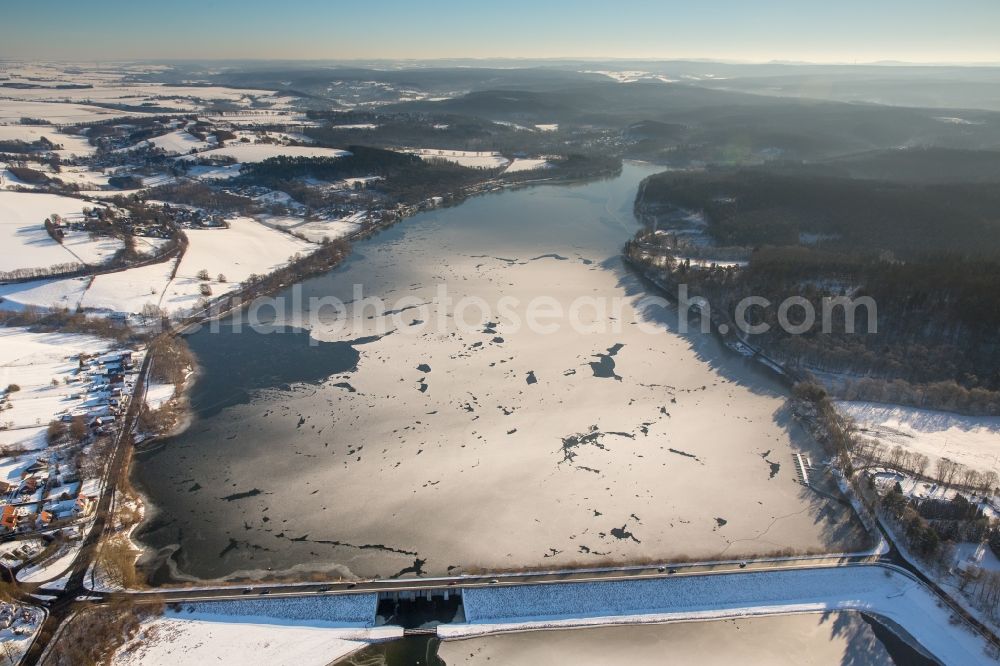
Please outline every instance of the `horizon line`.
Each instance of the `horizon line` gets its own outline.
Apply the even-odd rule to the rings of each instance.
[[[129,58],[31,58],[11,56],[0,56],[0,62],[77,63],[185,63],[269,62],[314,63],[402,62],[409,63],[426,63],[456,61],[486,62],[495,61],[522,62],[526,61],[547,62],[624,62],[691,63],[754,66],[770,65],[783,66],[830,66],[925,67],[1000,67],[1000,61],[914,61],[887,59],[859,61],[831,60],[827,61],[771,59],[767,60],[748,60],[700,57],[558,56],[447,56],[423,58],[417,57],[391,57],[387,56],[365,57],[298,58],[282,57],[167,57]]]

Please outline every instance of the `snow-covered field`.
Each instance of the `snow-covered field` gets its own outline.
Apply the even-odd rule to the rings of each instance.
[[[499,153],[493,152],[461,151],[455,150],[415,148],[417,149],[406,149],[405,151],[419,156],[425,160],[439,159],[444,160],[468,167],[477,168],[498,168],[507,165],[510,161]]]
[[[89,142],[85,136],[66,134],[53,127],[33,125],[10,124],[8,125],[0,125],[0,141],[19,140],[28,143],[33,143],[44,137],[53,143],[63,147],[55,152],[65,157],[70,155],[85,156],[93,154],[96,150]],[[2,101],[0,101],[0,108],[2,108]]]
[[[552,167],[551,163],[544,159],[539,159],[517,158],[512,161],[503,173],[510,173],[543,169],[547,169]]]
[[[837,401],[838,410],[856,422],[864,436],[873,438],[890,448],[898,445],[931,458],[931,469],[938,458],[946,458],[981,471],[1000,471],[1000,417],[974,417],[939,411],[889,404],[854,401]]]
[[[213,297],[230,292],[251,274],[263,275],[285,264],[293,254],[311,252],[315,247],[311,244],[267,227],[249,218],[232,218],[228,229],[192,229],[187,231],[189,245],[173,280],[169,280],[175,261],[170,261],[97,276],[83,297],[82,304],[85,309],[138,313],[148,304],[156,305],[173,314],[193,308],[203,297],[200,290],[204,282],[196,276],[202,269],[207,270],[212,278],[208,281]],[[5,295],[10,300],[29,297],[34,300],[35,294],[22,295],[14,292]],[[59,294],[59,288],[51,285],[46,290]],[[217,281],[220,274],[227,278],[225,283]]]
[[[111,662],[116,666],[203,666],[207,664],[266,664],[270,666],[326,666],[371,644],[402,637],[402,629],[391,627],[358,630],[275,624],[258,624],[227,621],[221,618],[215,621],[195,620],[169,615],[145,621],[137,637],[118,650]]]
[[[52,194],[4,191],[0,191],[0,273],[19,269],[42,268],[63,264],[100,263],[109,259],[122,245],[120,241],[107,238],[91,240],[86,232],[69,232],[63,244],[59,244],[49,236],[43,225],[45,219],[54,213],[66,218],[81,217],[83,208],[91,205],[79,199]]]
[[[289,258],[298,253],[308,253],[315,249],[315,245],[268,227],[250,218],[232,218],[229,228],[187,230],[189,245],[173,280],[169,278],[175,264],[174,260],[99,275],[93,278],[78,278],[34,281],[21,284],[0,285],[1,308],[19,309],[26,305],[75,308],[79,305],[88,310],[111,312],[140,313],[146,305],[158,306],[173,314],[191,309],[202,299],[201,286],[205,283],[196,276],[203,269],[208,270],[211,277],[208,283],[215,297],[238,288],[240,282],[252,274],[264,275],[287,263]],[[335,237],[338,231],[347,232],[349,227],[338,228],[335,224],[329,229],[315,235]],[[220,274],[227,278],[224,283],[217,280]]]
[[[20,310],[27,306],[75,309],[80,302],[90,282],[90,278],[75,278],[71,279],[44,279],[24,283],[0,284],[0,308],[11,310]]]
[[[146,620],[139,635],[116,652],[114,663],[120,665],[170,664],[174,666],[198,666],[209,663],[256,663],[295,666],[324,666],[371,643],[400,638],[403,629],[391,626],[375,628],[377,594],[358,594],[354,595],[315,595],[306,597],[208,601],[183,604],[177,609],[167,610],[163,616]]]
[[[80,166],[63,166],[59,172],[52,174],[53,178],[60,180],[68,184],[78,185],[83,191],[96,190],[107,187],[109,176],[101,171],[96,171]]]
[[[54,125],[66,125],[92,121],[98,121],[129,116],[146,115],[139,113],[113,110],[84,104],[0,99],[0,123],[9,124],[19,123],[23,117],[46,119]],[[5,96],[10,92],[5,90]]]
[[[168,286],[160,305],[171,313],[193,308],[201,299],[200,286],[205,283],[196,276],[203,269],[209,271],[212,296],[218,296],[238,288],[239,284],[252,274],[264,275],[286,264],[290,257],[298,253],[304,254],[315,250],[315,245],[268,227],[250,218],[234,218],[229,220],[230,229],[194,229],[186,231],[190,243],[174,279]],[[216,279],[221,274],[227,279],[224,284]]]
[[[199,179],[208,180],[219,180],[231,178],[239,175],[242,164],[241,163],[216,166],[195,166],[188,169],[187,173],[191,176]]]
[[[231,88],[219,86],[200,86],[166,85],[154,83],[137,83],[123,80],[122,74],[111,75],[89,81],[91,88],[60,88],[53,85],[27,88],[4,88],[0,94],[0,120],[17,121],[22,117],[43,118],[58,123],[126,116],[146,115],[165,109],[180,113],[198,111],[212,106],[217,100],[249,109],[254,106],[282,109],[287,106],[287,98],[273,91]],[[92,104],[139,106],[151,106],[149,112],[119,111],[91,105]],[[54,79],[80,84],[86,78],[75,74],[68,76],[59,72],[52,72]],[[7,70],[16,77],[24,72]]]
[[[159,101],[166,106],[170,106],[170,102],[223,100],[233,102],[245,102],[253,98],[270,98],[277,94],[272,91],[230,88],[218,86],[178,86],[158,84],[140,84],[116,81],[113,85],[101,85],[90,88],[5,88],[2,93],[4,98],[39,101],[106,102],[120,102],[133,105],[146,101]]]
[[[9,394],[10,408],[0,413],[0,420],[12,429],[31,428],[27,436],[35,436],[35,427],[47,425],[56,413],[84,404],[85,398],[71,399],[71,395],[81,393],[80,383],[63,383],[63,377],[69,377],[78,364],[73,357],[83,352],[101,353],[110,350],[112,342],[91,336],[62,333],[34,333],[22,328],[0,327],[0,388],[16,383],[20,390]]]
[[[175,262],[171,260],[164,262],[96,276],[90,286],[83,295],[81,304],[85,309],[135,313],[141,312],[147,304],[160,306]]]
[[[891,666],[895,663],[867,623],[856,613],[806,614],[737,618],[717,621],[681,622],[659,625],[608,626],[583,629],[514,633],[442,642],[437,653],[449,666],[496,664],[507,666],[533,666],[537,664],[572,664],[576,666],[603,666],[607,664],[654,664],[714,666],[782,666],[852,664],[871,666]]]
[[[147,303],[157,305],[172,313],[192,309],[203,297],[199,289],[204,282],[196,276],[203,269],[209,271],[212,296],[218,296],[233,290],[251,274],[265,274],[285,264],[293,254],[310,252],[315,247],[308,243],[269,228],[249,218],[230,219],[230,229],[188,229],[189,245],[173,280],[168,282],[173,261],[99,276],[83,298],[83,307],[124,312],[140,312]],[[220,274],[227,278],[224,284],[217,279]]]
[[[241,163],[254,163],[278,156],[301,157],[339,157],[349,154],[347,151],[329,148],[306,146],[287,146],[265,143],[254,144],[235,143],[223,147],[202,152],[197,155],[198,158],[225,157],[230,157]],[[187,156],[180,159],[190,159],[195,156]]]
[[[363,212],[343,218],[334,220],[320,220],[301,223],[301,218],[298,219],[299,223],[294,225],[294,233],[304,235],[309,241],[317,243],[322,242],[325,237],[331,240],[348,235],[357,231],[364,214]]]
[[[880,566],[865,565],[848,567],[693,576],[649,580],[508,587],[471,588],[464,591],[463,599],[468,625],[441,625],[438,630],[442,637],[462,637],[517,630],[721,618],[797,612],[862,611],[890,619],[918,639],[925,648],[947,664],[985,663],[985,641],[966,627],[949,622],[950,612],[939,604],[939,599],[918,581],[895,570]]]
[[[152,410],[158,409],[168,402],[173,397],[175,390],[175,386],[171,384],[165,384],[152,382],[147,385],[145,399],[147,406]]]
[[[179,155],[186,154],[191,152],[208,148],[211,144],[206,141],[202,141],[193,136],[185,130],[181,129],[149,139],[148,143],[156,148],[163,150],[166,154]]]
[[[642,80],[653,80],[668,83],[676,82],[676,80],[663,76],[640,70],[591,70],[586,73],[601,74],[622,83],[630,83]],[[710,75],[706,75],[706,78],[715,78]],[[700,78],[698,77],[683,77],[686,78]]]

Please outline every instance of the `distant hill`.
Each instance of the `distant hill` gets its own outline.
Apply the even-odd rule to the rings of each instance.
[[[972,256],[1000,257],[1000,188],[988,183],[920,185],[843,178],[810,171],[800,174],[765,168],[712,170],[700,173],[668,172],[647,178],[640,203],[676,206],[707,211],[710,231],[721,245],[776,246],[798,246],[806,236],[815,239],[807,244],[838,252],[874,254],[887,249],[900,258],[913,259],[926,254],[948,252]]]
[[[870,152],[829,161],[824,163],[853,178],[929,184],[940,183],[1000,183],[1000,151],[964,150],[932,147]]]
[[[745,94],[710,90],[695,86],[649,81],[619,83],[602,76],[599,81],[542,90],[482,90],[446,100],[406,102],[387,107],[385,111],[414,111],[482,116],[492,119],[543,123],[547,122],[606,125],[620,127],[644,120],[662,120],[665,115],[689,112],[703,108],[738,104],[757,106],[774,103],[771,99]]]
[[[586,82],[599,82],[609,80],[602,75],[551,68],[440,68],[428,67],[386,70],[351,67],[279,68],[258,68],[242,71],[225,72],[213,78],[219,85],[234,85],[244,87],[259,87],[278,90],[290,88],[307,90],[315,86],[325,86],[335,82],[375,82],[431,93],[458,93],[466,91],[504,89],[543,90]]]
[[[736,164],[774,159],[820,160],[903,146],[932,146],[959,149],[1000,149],[1000,114],[980,111],[976,124],[961,124],[941,120],[935,110],[771,97],[711,89],[692,85],[654,81],[622,83],[607,80],[546,90],[483,90],[439,101],[427,100],[392,104],[382,108],[386,112],[448,113],[530,125],[542,123],[613,128],[628,133],[638,131],[645,142],[643,152],[652,156],[658,148],[684,147],[683,160]]]

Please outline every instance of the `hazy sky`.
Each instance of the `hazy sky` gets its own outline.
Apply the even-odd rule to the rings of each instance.
[[[340,59],[354,58],[555,57],[700,58],[764,61],[773,59],[854,62],[892,59],[919,62],[1000,62],[1000,0],[689,0],[685,2],[629,0],[587,1],[506,0],[499,2],[436,0],[377,1],[295,0],[9,0],[0,4],[0,58],[82,59],[237,58]]]

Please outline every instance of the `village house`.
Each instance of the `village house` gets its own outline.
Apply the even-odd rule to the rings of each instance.
[[[7,505],[3,507],[2,514],[0,517],[0,526],[6,531],[12,531],[16,530],[17,524],[17,520],[16,507],[12,505]]]

